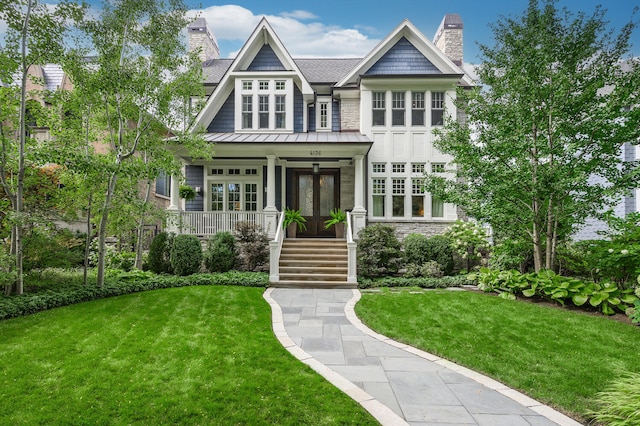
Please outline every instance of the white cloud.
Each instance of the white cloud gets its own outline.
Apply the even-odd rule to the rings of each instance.
[[[289,52],[294,57],[362,57],[374,47],[380,40],[370,38],[356,28],[345,28],[325,24],[317,21],[317,17],[309,12],[297,10],[290,12],[283,12],[279,15],[265,15],[270,24]],[[237,5],[225,5],[223,6],[212,6],[199,11],[192,11],[193,16],[197,15],[206,19],[210,29],[217,39],[223,57],[233,57],[241,47],[238,42],[244,43],[248,38],[263,16],[255,15],[252,11]]]

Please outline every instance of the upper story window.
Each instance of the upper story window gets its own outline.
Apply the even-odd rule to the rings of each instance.
[[[386,92],[372,92],[372,124],[375,126],[385,126],[385,117],[386,113],[385,98]]]
[[[328,96],[323,97],[318,97],[316,108],[316,130],[321,131],[330,131],[332,128],[332,98]]]
[[[396,163],[392,164],[392,171],[394,174],[401,173],[405,173],[405,164],[403,163]]]
[[[431,172],[434,173],[444,173],[445,171],[445,163],[432,163],[431,166]]]
[[[440,126],[444,124],[444,111],[445,101],[444,92],[432,92],[431,115],[432,119],[431,126]]]
[[[236,93],[235,127],[236,131],[293,131],[293,94],[294,84],[292,79],[266,79],[236,79]]]
[[[405,92],[392,92],[392,125],[397,126],[405,126]]]
[[[373,173],[385,173],[386,171],[386,164],[384,163],[373,163],[372,165]]]
[[[423,174],[424,174],[425,169],[425,165],[420,163],[412,163],[412,173]]]
[[[425,92],[412,92],[412,97],[411,126],[424,126],[425,122]]]

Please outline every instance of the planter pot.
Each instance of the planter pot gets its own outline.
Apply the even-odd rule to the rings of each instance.
[[[336,238],[339,239],[343,239],[345,236],[345,224],[343,223],[339,223],[334,225],[335,227]]]
[[[297,225],[296,223],[292,223],[288,225],[286,229],[287,231],[287,238],[296,238],[297,230]]]

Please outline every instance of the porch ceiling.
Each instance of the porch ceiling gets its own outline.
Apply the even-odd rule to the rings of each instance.
[[[372,142],[367,136],[357,133],[321,133],[311,132],[309,133],[222,133],[210,133],[204,135],[205,140],[215,144],[215,158],[254,158],[263,159],[268,155],[274,155],[279,158],[290,159],[338,159],[342,158],[349,159],[356,155],[366,155],[371,148]]]

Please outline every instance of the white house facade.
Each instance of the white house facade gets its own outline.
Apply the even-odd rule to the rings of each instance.
[[[454,102],[457,86],[471,86],[471,81],[462,70],[462,22],[458,15],[445,15],[433,43],[406,19],[363,58],[296,59],[291,56],[266,19],[261,20],[235,59],[220,59],[215,38],[202,17],[189,25],[190,46],[200,48],[208,98],[193,127],[215,146],[215,156],[205,161],[182,157],[187,184],[196,189],[196,198],[187,202],[178,197],[178,179],[171,179],[169,195],[174,229],[204,236],[231,229],[238,220],[250,220],[262,226],[272,239],[276,236],[282,211],[286,208],[299,209],[307,221],[307,230],[298,233],[298,237],[334,237],[334,228],[325,229],[324,222],[333,208],[349,211],[351,225],[349,235],[357,240],[357,232],[368,224],[385,223],[393,225],[401,236],[414,232],[437,234],[458,218],[456,207],[442,202],[422,189],[422,177],[425,171],[443,173],[449,158],[433,148],[433,130],[442,125],[445,115],[456,116]]]

